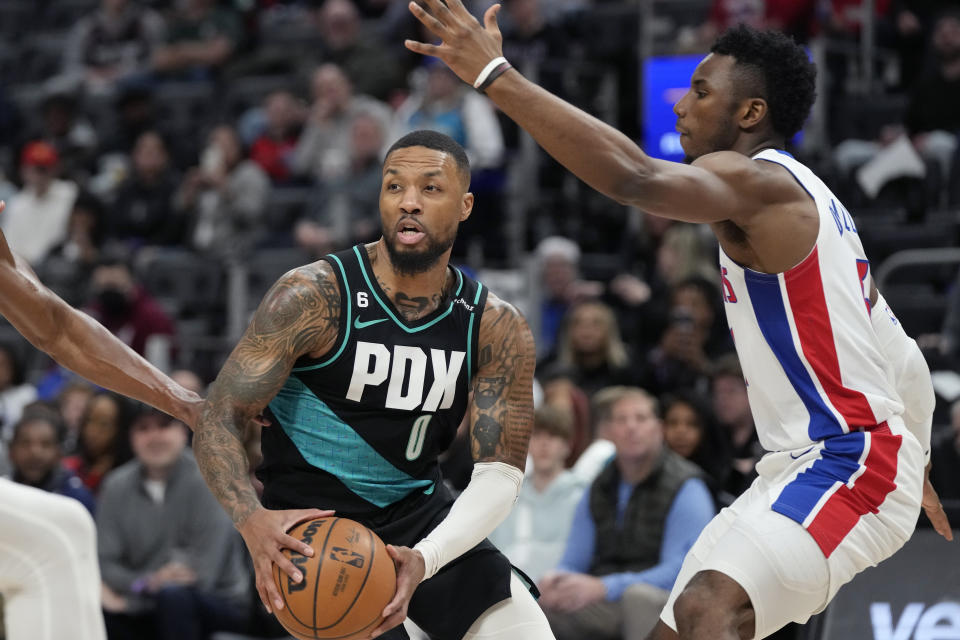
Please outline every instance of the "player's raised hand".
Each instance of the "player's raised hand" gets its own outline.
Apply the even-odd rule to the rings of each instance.
[[[928,518],[936,531],[948,541],[953,541],[952,529],[942,504],[936,491],[929,480],[929,475],[930,465],[928,465],[925,472],[922,502],[922,506]]]
[[[384,620],[372,633],[370,637],[375,638],[402,623],[406,617],[409,602],[414,592],[425,574],[425,565],[423,557],[419,552],[407,547],[386,545],[389,556],[394,560],[397,572],[397,589],[394,597],[384,609],[382,613]]]
[[[270,510],[259,507],[237,526],[252,557],[256,578],[255,583],[260,598],[269,613],[283,608],[283,602],[274,580],[272,567],[275,564],[295,582],[300,582],[303,578],[300,572],[281,550],[286,548],[307,556],[313,556],[313,549],[307,544],[287,534],[290,529],[297,524],[312,519],[332,516],[335,511],[314,509],[282,510]]]
[[[500,10],[501,4],[494,4],[484,13],[484,26],[480,24],[466,9],[460,0],[418,0],[409,2],[409,8],[413,15],[433,33],[442,40],[442,44],[436,45],[409,40],[404,43],[407,48],[414,52],[439,58],[464,81],[472,85],[486,65],[494,59],[502,56],[502,37],[495,17]]]

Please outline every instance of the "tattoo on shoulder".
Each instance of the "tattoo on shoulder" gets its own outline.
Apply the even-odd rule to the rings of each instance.
[[[490,295],[481,322],[479,337],[478,370],[474,386],[474,398],[472,412],[471,445],[475,461],[503,461],[522,469],[525,463],[529,438],[532,430],[533,412],[532,386],[535,363],[535,355],[532,335],[526,322],[514,307]]]

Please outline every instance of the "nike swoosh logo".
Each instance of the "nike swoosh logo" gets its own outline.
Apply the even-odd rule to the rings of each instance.
[[[354,322],[355,329],[360,329],[383,322],[388,320],[385,318],[378,319],[367,321],[361,321],[358,316]]]
[[[815,448],[814,447],[814,446],[809,447],[809,448],[797,455],[790,453],[790,457],[793,459],[797,459],[808,453]]]

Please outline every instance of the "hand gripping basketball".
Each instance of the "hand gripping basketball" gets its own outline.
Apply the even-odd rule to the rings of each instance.
[[[369,638],[384,620],[384,609],[397,593],[397,578],[393,559],[381,539],[372,531],[358,522],[344,518],[319,518],[297,524],[289,534],[314,550],[310,557],[288,549],[284,554],[302,572],[302,580],[294,580],[275,567],[272,577],[284,603],[283,608],[274,608],[275,615],[287,631],[300,640],[334,639],[345,640]],[[402,616],[390,626],[402,623]]]
[[[272,575],[274,564],[297,583],[302,579],[302,574],[286,555],[282,554],[282,549],[290,549],[308,557],[313,555],[313,550],[310,545],[286,533],[289,529],[298,523],[311,519],[331,516],[335,512],[328,510],[311,509],[291,510],[269,510],[261,508],[252,513],[241,523],[237,525],[251,555],[256,577],[256,587],[261,600],[269,613],[283,608],[283,602]]]

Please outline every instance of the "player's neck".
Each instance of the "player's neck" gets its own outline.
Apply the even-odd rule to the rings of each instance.
[[[370,255],[373,271],[380,287],[407,321],[416,320],[427,315],[436,309],[442,303],[449,275],[447,269],[450,251],[445,252],[428,270],[413,275],[400,273],[392,263],[387,250],[382,241],[377,243]]]
[[[784,149],[786,145],[785,141],[782,137],[768,134],[749,134],[740,137],[732,150],[739,152],[746,156],[751,157],[766,149]]]

